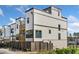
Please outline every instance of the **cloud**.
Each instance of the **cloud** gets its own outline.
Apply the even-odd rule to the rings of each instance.
[[[28,10],[29,9],[28,6],[23,5],[21,6],[16,8],[16,10],[22,13],[23,14],[25,14],[25,10]]]
[[[21,6],[20,8],[17,8],[15,9],[23,14],[24,14],[23,8]]]
[[[0,26],[0,30],[2,27],[3,26]]]
[[[4,16],[3,10],[0,8],[0,16]]]
[[[73,25],[75,29],[79,29],[79,22],[75,22],[71,25]]]
[[[68,31],[73,31],[73,29],[69,28],[68,27]]]
[[[75,32],[79,32],[79,19],[77,17],[70,15],[68,18],[68,32],[72,32],[71,33]]]
[[[78,22],[79,20],[74,16],[70,15],[69,17],[68,15],[68,22],[71,23]]]
[[[10,18],[10,22],[7,24],[9,25],[16,22],[16,20],[12,18]]]

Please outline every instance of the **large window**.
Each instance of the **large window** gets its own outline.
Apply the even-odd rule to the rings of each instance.
[[[59,32],[58,34],[58,40],[62,39],[61,38],[61,34]]]
[[[58,25],[58,29],[60,32],[60,27],[61,27],[59,23]]]
[[[35,33],[36,37],[37,38],[42,38],[42,31],[40,30],[36,30],[36,35]]]
[[[27,30],[26,33],[26,38],[33,38],[33,30]]]

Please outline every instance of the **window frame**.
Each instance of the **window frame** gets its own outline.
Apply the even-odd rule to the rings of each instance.
[[[33,38],[33,30],[27,30],[26,33],[26,38]]]
[[[42,38],[42,31],[40,30],[35,30],[35,38]],[[38,34],[39,32],[39,36],[37,36]],[[38,32],[38,33],[37,34],[37,32]]]

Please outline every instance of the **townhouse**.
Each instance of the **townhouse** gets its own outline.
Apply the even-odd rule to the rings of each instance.
[[[42,10],[39,10],[34,8],[30,8],[30,9],[25,11],[25,17],[20,17],[16,19],[16,23],[10,25],[10,32],[9,30],[10,34],[10,39],[15,42],[14,43],[13,45],[21,49],[28,49],[32,51],[41,50],[47,50],[59,48],[66,48],[67,46],[67,20],[66,20],[67,18],[63,16],[62,17],[61,11],[62,10],[54,6],[51,6]]]
[[[68,18],[63,17],[61,13],[61,9],[58,8],[53,6],[51,6],[42,10],[39,10],[34,8],[28,9],[30,10],[25,11],[27,19],[26,17],[27,21],[26,22],[26,31],[30,32],[27,34],[26,35],[26,41],[28,41],[32,44],[29,45],[31,45],[31,49],[42,49],[43,48],[44,50],[44,46],[47,50],[48,49],[49,43],[53,43],[51,44],[52,46],[50,47],[54,49],[57,48],[66,48],[67,46],[67,23],[66,19]],[[42,42],[44,43],[48,43],[46,44],[41,44]],[[47,48],[45,47],[46,45],[47,47]]]
[[[0,44],[2,40],[2,29],[0,27]]]
[[[2,41],[5,42],[10,42],[10,26],[9,25],[6,25],[2,26],[2,35],[1,38],[2,36]]]

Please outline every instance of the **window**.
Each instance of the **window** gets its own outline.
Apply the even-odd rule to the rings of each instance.
[[[1,37],[2,33],[0,30],[0,35]]]
[[[58,34],[58,40],[62,39],[61,38],[61,34],[59,32]]]
[[[36,38],[42,38],[42,31],[40,30],[36,30]]]
[[[27,23],[29,23],[29,18],[27,18]]]
[[[27,30],[26,33],[26,38],[33,38],[33,30]]]
[[[58,16],[60,16],[60,12],[58,10]]]
[[[18,28],[18,23],[17,25],[17,30]]]
[[[60,32],[60,24],[58,24],[58,29]]]
[[[49,34],[51,34],[51,30],[49,30]]]
[[[14,29],[12,27],[11,32],[12,33],[14,33]]]

